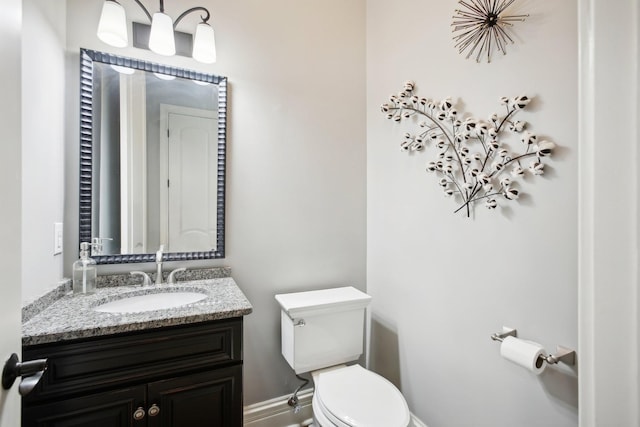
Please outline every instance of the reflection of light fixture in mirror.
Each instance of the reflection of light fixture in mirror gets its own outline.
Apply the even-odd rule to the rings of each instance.
[[[195,80],[191,80],[194,84],[202,86],[207,86],[212,84],[210,83],[205,81]]]
[[[118,73],[127,75],[131,75],[135,73],[135,69],[123,66],[113,64],[112,63],[111,68],[118,72]]]
[[[171,56],[176,54],[175,29],[178,23],[188,14],[199,10],[206,12],[205,16],[200,16],[202,21],[198,24],[192,42],[193,48],[190,53],[195,60],[204,63],[212,63],[216,61],[216,55],[214,30],[208,23],[211,13],[205,8],[200,6],[191,8],[180,14],[174,22],[171,17],[164,13],[164,0],[160,0],[160,10],[152,16],[140,0],[133,0],[142,8],[151,24],[148,41],[148,48],[154,52],[162,55]],[[128,45],[127,27],[125,9],[115,0],[105,0],[97,32],[98,37],[104,42],[115,47],[124,47]]]
[[[153,73],[158,79],[170,81],[168,80],[173,80],[177,77],[174,76],[155,72]]]

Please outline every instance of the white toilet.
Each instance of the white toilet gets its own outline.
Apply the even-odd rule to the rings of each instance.
[[[344,287],[331,289],[275,295],[281,307],[282,354],[297,374],[311,371],[315,385],[312,403],[314,422],[317,427],[408,427],[410,420],[410,414],[405,399],[397,388],[385,378],[358,365],[344,365],[348,362],[357,360],[363,352],[363,344],[365,309],[370,304],[370,296],[352,287]]]

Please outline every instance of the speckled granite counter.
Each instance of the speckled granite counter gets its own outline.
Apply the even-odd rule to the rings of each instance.
[[[23,323],[22,345],[33,345],[134,331],[243,316],[252,312],[252,306],[231,277],[179,282],[174,285],[164,284],[160,285],[99,287],[94,295],[80,295],[66,294]],[[208,296],[201,301],[169,309],[130,313],[112,313],[96,312],[93,308],[104,303],[125,297],[159,292],[169,292],[188,291],[204,293]]]

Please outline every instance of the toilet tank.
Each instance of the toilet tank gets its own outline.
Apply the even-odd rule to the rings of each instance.
[[[344,363],[358,359],[363,351],[364,324],[365,310],[371,300],[370,296],[352,287],[343,287],[330,289],[275,295],[281,307],[281,322],[282,354],[297,374]]]

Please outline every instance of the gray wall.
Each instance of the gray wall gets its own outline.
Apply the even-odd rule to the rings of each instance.
[[[450,25],[454,4],[447,2],[412,0],[393,1],[371,0],[367,1],[367,202],[367,290],[373,297],[373,320],[372,367],[398,383],[415,414],[431,427],[572,426],[578,425],[578,384],[576,371],[565,366],[552,367],[538,377],[500,357],[500,345],[490,340],[490,335],[505,326],[516,327],[521,338],[537,341],[553,352],[557,343],[577,349],[577,150],[577,11],[575,2],[520,2],[515,5],[530,18],[514,24],[515,44],[507,46],[507,55],[495,54],[491,64],[466,60],[453,46]],[[490,113],[503,111],[498,98],[525,94],[535,98],[515,119],[528,122],[530,131],[559,144],[542,177],[527,176],[518,186],[525,195],[512,204],[499,197],[501,207],[491,212],[481,203],[471,218],[453,212],[459,205],[443,195],[436,176],[425,171],[426,162],[436,159],[438,150],[433,147],[412,155],[399,151],[404,132],[416,128],[385,119],[379,106],[401,90],[404,80],[415,80],[419,96],[440,100],[451,95],[460,113],[488,120]],[[520,141],[506,140],[516,149]]]
[[[23,30],[22,35],[22,75],[21,94],[23,114],[22,150],[23,154],[22,181],[22,243],[23,257],[22,274],[23,278],[22,301],[30,301],[38,297],[45,291],[57,286],[63,275],[63,255],[53,255],[54,222],[63,222],[65,205],[65,142],[65,119],[67,111],[65,107],[65,60],[66,28],[65,1],[33,0],[23,0],[22,5]],[[65,250],[77,259],[78,253],[77,241],[70,245],[65,241]]]

